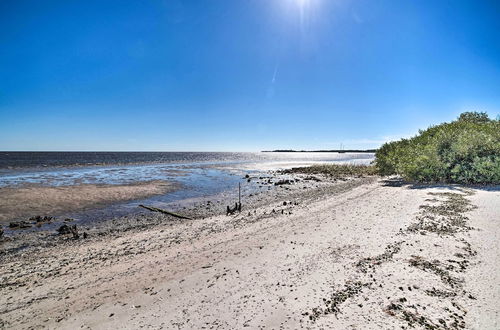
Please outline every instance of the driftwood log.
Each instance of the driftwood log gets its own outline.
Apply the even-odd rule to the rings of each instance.
[[[192,218],[182,215],[172,212],[158,208],[152,207],[150,206],[140,205],[138,206],[146,209],[150,211],[157,212],[165,214],[179,218],[184,219],[193,220]]]

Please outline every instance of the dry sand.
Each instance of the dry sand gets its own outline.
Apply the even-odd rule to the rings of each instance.
[[[160,328],[169,329],[281,329],[370,329],[433,328],[500,329],[500,293],[499,238],[500,190],[451,187],[418,187],[391,185],[378,181],[320,197],[308,203],[285,203],[281,200],[232,216],[219,215],[193,221],[166,220],[165,224],[139,231],[133,231],[55,247],[43,248],[3,259],[0,273],[0,328],[116,329]]]
[[[8,188],[0,188],[0,223],[10,220],[19,219],[40,215],[55,215],[67,211],[76,211],[111,203],[142,198],[165,193],[174,188],[172,184],[161,181],[152,181],[126,185],[95,185],[91,184],[72,186],[50,187],[39,186]]]

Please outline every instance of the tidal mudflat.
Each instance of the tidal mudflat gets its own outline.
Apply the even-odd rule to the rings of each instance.
[[[59,215],[60,213],[82,211],[88,208],[101,206],[129,200],[140,199],[156,195],[164,194],[175,189],[175,185],[169,182],[157,181],[121,185],[104,185],[90,184],[67,186],[55,186],[50,187],[37,185],[18,187],[5,187],[0,189],[0,223],[8,223],[11,219],[13,222],[27,220],[31,217],[41,214],[45,216],[50,215]]]

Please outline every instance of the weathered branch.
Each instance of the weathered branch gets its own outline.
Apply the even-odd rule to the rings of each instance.
[[[192,218],[182,215],[168,211],[158,208],[142,205],[140,205],[138,206],[154,212],[158,212],[172,216],[183,219],[193,220]]]

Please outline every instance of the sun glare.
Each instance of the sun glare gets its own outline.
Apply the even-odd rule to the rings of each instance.
[[[289,5],[296,8],[300,18],[300,23],[303,29],[304,27],[308,25],[312,17],[313,13],[317,8],[320,1],[321,0],[288,0]]]
[[[309,6],[311,4],[312,0],[294,0],[299,7],[302,8]]]

